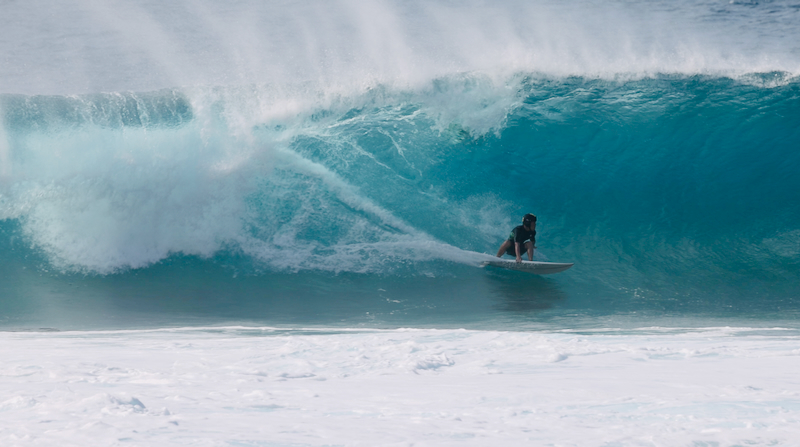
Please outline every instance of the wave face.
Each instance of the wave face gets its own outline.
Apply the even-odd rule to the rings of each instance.
[[[52,68],[51,84],[12,76],[0,102],[0,263],[6,271],[0,289],[20,308],[32,295],[72,297],[92,295],[124,298],[223,295],[233,300],[259,295],[301,296],[297,282],[339,297],[375,297],[386,281],[426,298],[442,297],[442,288],[478,298],[483,292],[508,297],[499,307],[526,310],[555,307],[688,312],[726,309],[793,312],[800,308],[796,289],[800,279],[800,127],[800,91],[796,43],[787,24],[799,9],[781,2],[767,6],[732,3],[717,10],[701,2],[674,9],[654,3],[653,16],[667,22],[683,13],[683,37],[665,40],[642,18],[644,5],[603,9],[604,16],[633,20],[616,34],[604,30],[592,38],[570,37],[559,47],[553,39],[536,40],[549,26],[526,31],[509,27],[504,54],[489,32],[516,15],[544,17],[570,12],[579,24],[593,11],[562,11],[556,4],[533,10],[511,2],[492,10],[491,20],[473,22],[488,10],[474,3],[459,10],[447,5],[431,6],[412,19],[391,2],[371,4],[379,23],[396,25],[379,43],[395,45],[392,58],[380,59],[386,48],[366,45],[369,29],[352,9],[340,9],[315,33],[301,26],[308,17],[291,8],[281,14],[299,14],[280,29],[300,33],[292,44],[304,48],[295,73],[287,68],[289,57],[272,47],[273,75],[240,76],[227,83],[200,69],[200,79],[143,78],[142,87],[187,84],[181,87],[72,94],[62,88],[86,89],[76,76],[56,71],[48,55],[32,51],[33,63]],[[538,214],[538,259],[577,263],[573,269],[553,279],[533,281],[545,302],[526,302],[516,289],[530,287],[530,278],[475,270],[476,252],[492,253],[525,212]],[[769,17],[773,26],[756,40],[719,38],[723,33]],[[122,64],[117,71],[107,67],[107,85],[138,86]],[[148,53],[155,60],[185,61],[195,50],[167,46],[166,53]],[[471,40],[442,24],[443,16],[483,31]],[[402,49],[418,44],[410,30],[429,28],[419,54],[402,59]],[[172,29],[162,34],[174,43],[199,42]],[[238,73],[259,73],[257,57],[248,65]],[[412,72],[393,69],[407,63],[420,68]],[[619,46],[633,35],[637,45]]]

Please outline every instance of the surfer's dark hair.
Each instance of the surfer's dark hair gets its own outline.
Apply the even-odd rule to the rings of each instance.
[[[537,222],[537,217],[531,213],[527,213],[523,218],[523,225],[526,225]]]

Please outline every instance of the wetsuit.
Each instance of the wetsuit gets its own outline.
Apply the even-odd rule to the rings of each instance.
[[[506,250],[506,254],[516,257],[516,252],[515,243],[520,243],[520,255],[528,252],[524,245],[524,241],[530,240],[535,247],[535,238],[536,232],[535,230],[529,231],[525,229],[523,225],[519,225],[512,230],[508,240],[512,242],[511,246]]]

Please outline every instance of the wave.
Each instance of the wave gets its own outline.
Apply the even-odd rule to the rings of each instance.
[[[0,213],[5,263],[40,262],[39,267],[67,274],[123,274],[183,256],[205,259],[249,275],[298,271],[369,273],[384,275],[448,275],[454,262],[472,262],[468,251],[492,253],[524,212],[539,215],[538,258],[578,263],[574,283],[588,291],[599,284],[639,300],[713,294],[767,298],[792,296],[800,271],[800,183],[798,179],[800,136],[800,82],[787,73],[763,73],[740,78],[664,75],[624,81],[518,73],[501,82],[479,75],[458,75],[436,79],[424,88],[411,90],[378,85],[351,96],[307,91],[291,95],[270,85],[174,89],[145,93],[122,93],[75,96],[0,96],[3,123],[0,141]]]

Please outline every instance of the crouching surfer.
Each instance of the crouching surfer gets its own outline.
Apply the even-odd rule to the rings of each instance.
[[[523,217],[522,224],[514,228],[507,240],[505,240],[499,249],[496,256],[501,258],[505,253],[516,257],[516,263],[522,262],[522,256],[523,250],[527,251],[528,260],[532,262],[535,246],[535,237],[536,233],[535,228],[537,219],[535,215],[529,213]]]

